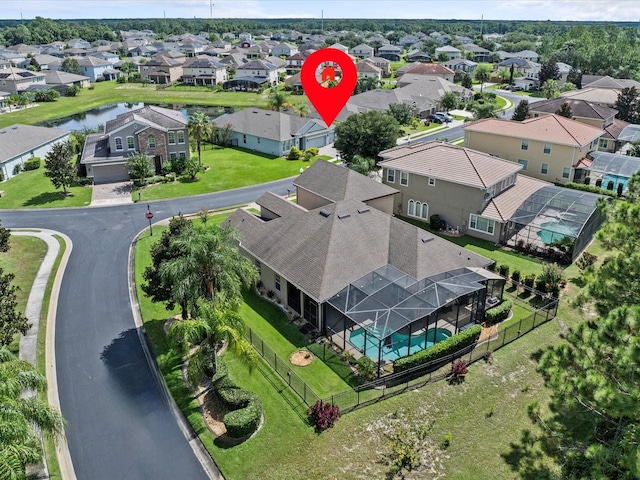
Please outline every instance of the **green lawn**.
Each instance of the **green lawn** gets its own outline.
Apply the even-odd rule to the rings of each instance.
[[[39,208],[78,207],[90,205],[92,189],[88,187],[72,187],[68,188],[72,195],[62,196],[62,190],[54,188],[49,178],[44,175],[45,169],[42,167],[36,170],[22,172],[8,180],[0,185],[0,190],[4,190],[5,194],[0,200],[0,209]]]
[[[420,132],[430,132],[436,129],[443,127],[442,124],[434,123],[430,123],[425,125],[424,121],[420,121],[418,128],[414,128],[411,126],[405,126],[401,127],[404,135],[414,134]]]
[[[207,171],[198,175],[198,179],[194,181],[187,177],[181,177],[175,182],[163,184],[158,184],[146,187],[141,192],[141,197],[143,201],[180,197],[208,193],[262,183],[298,175],[301,168],[307,168],[314,160],[307,162],[303,160],[290,161],[283,158],[259,153],[239,148],[224,148],[207,145],[202,152],[202,161],[205,166],[210,167]],[[137,191],[133,191],[131,196],[134,200],[138,199]]]
[[[252,106],[267,107],[267,94],[261,94],[242,92],[212,92],[206,89],[183,90],[172,87],[158,90],[153,85],[143,86],[139,83],[121,84],[114,82],[100,82],[93,85],[93,89],[84,88],[77,97],[61,97],[56,102],[42,103],[30,108],[0,115],[0,128],[17,123],[34,124],[50,120],[62,118],[103,105],[128,102],[139,102],[159,104],[173,104],[219,106],[227,106],[237,108],[244,108]],[[302,95],[290,96],[290,102],[295,105],[307,102],[307,97]]]

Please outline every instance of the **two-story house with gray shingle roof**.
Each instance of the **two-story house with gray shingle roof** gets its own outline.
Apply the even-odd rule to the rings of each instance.
[[[189,141],[186,117],[179,111],[153,106],[147,106],[120,115],[106,123],[103,134],[88,134],[81,158],[81,163],[87,166],[87,177],[93,179],[94,183],[124,181],[130,179],[125,164],[130,155],[137,152],[146,154],[155,168],[156,172],[160,172],[162,164],[173,159],[189,157]]]
[[[380,47],[377,52],[377,56],[384,58],[390,61],[399,61],[403,52],[402,48],[389,44]]]
[[[61,129],[18,124],[15,124],[10,126],[0,129],[0,172],[3,181],[13,177],[17,167],[21,168],[28,159],[34,157],[38,157],[42,159],[47,155],[55,143],[67,141],[71,132]]]
[[[178,81],[183,76],[183,67],[185,58],[182,53],[178,53],[178,56],[173,59],[169,52],[165,52],[156,55],[152,58],[141,65],[140,70],[142,79],[147,79],[156,84],[170,85]]]
[[[354,56],[361,59],[374,57],[374,50],[371,46],[364,44],[360,44],[350,49],[349,53]]]
[[[201,56],[187,60],[182,69],[183,71],[182,80],[184,84],[189,85],[212,86],[222,84],[228,79],[227,67],[212,57]]]
[[[233,132],[231,139],[233,145],[276,156],[283,156],[294,146],[302,150],[313,147],[321,148],[334,142],[334,127],[327,128],[322,121],[274,111],[255,108],[248,108],[237,112],[217,118],[213,123],[219,128],[230,125]]]
[[[99,79],[103,80],[105,77],[105,71],[113,68],[112,63],[92,56],[88,56],[84,57],[76,57],[80,68],[81,75],[88,76],[91,82],[95,82]]]
[[[298,47],[294,45],[286,43],[278,43],[272,47],[271,52],[272,55],[277,57],[284,56],[289,57],[299,52]]]
[[[236,67],[236,77],[222,84],[224,89],[257,90],[265,86],[275,86],[279,83],[278,68],[277,66],[265,60],[253,60]]]

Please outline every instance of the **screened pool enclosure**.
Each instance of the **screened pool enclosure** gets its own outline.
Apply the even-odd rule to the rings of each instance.
[[[519,249],[541,253],[546,253],[550,256],[555,255],[554,260],[561,260],[567,263],[572,262],[588,244],[595,232],[602,223],[602,219],[596,207],[600,195],[551,185],[537,190],[524,201],[510,219],[502,233],[501,242]]]
[[[426,279],[418,280],[390,265],[385,265],[354,282],[329,299],[325,306],[325,315],[327,334],[336,345],[358,357],[364,354],[380,365],[417,352],[443,340],[483,319],[485,307],[485,298],[501,296],[504,283],[503,278],[482,268],[462,268],[443,273]]]

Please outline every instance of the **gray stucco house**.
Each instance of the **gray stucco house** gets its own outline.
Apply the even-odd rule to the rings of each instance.
[[[319,148],[334,142],[335,136],[333,127],[328,128],[319,120],[306,118],[286,113],[256,108],[248,108],[241,111],[220,117],[213,122],[220,129],[230,124],[233,133],[230,144],[260,152],[277,156],[283,156],[294,146],[302,150],[313,147]]]
[[[27,159],[34,157],[38,157],[42,159],[48,154],[51,148],[55,143],[68,140],[70,132],[66,130],[36,126],[17,124],[0,129],[0,172],[4,180],[6,180],[14,176],[14,169],[18,166],[22,166]]]
[[[86,166],[87,177],[93,179],[94,184],[129,180],[129,174],[125,167],[126,161],[130,155],[137,152],[147,154],[152,162],[156,172],[159,172],[163,163],[172,159],[189,157],[189,145],[187,121],[182,112],[155,106],[146,106],[139,109],[119,115],[106,123],[104,134],[88,134],[80,162]]]

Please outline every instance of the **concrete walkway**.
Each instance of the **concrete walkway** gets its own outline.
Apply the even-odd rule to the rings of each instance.
[[[72,241],[63,234],[50,230],[43,229],[38,231],[20,231],[12,230],[11,234],[17,236],[30,236],[42,239],[47,245],[47,251],[38,271],[30,292],[25,311],[25,315],[31,326],[25,335],[21,337],[19,349],[19,358],[30,363],[35,366],[37,358],[37,340],[43,303],[47,286],[60,250],[60,245],[54,235],[60,236],[66,244],[66,248],[57,271],[52,288],[47,318],[45,365],[47,384],[48,403],[60,412],[60,405],[57,387],[55,356],[55,321],[59,289],[67,262],[72,249]],[[66,480],[75,480],[76,478],[67,444],[66,438],[61,438],[56,443],[57,456],[62,478]],[[49,479],[46,463],[37,467],[39,479]],[[35,396],[35,392],[26,392],[26,396]]]

